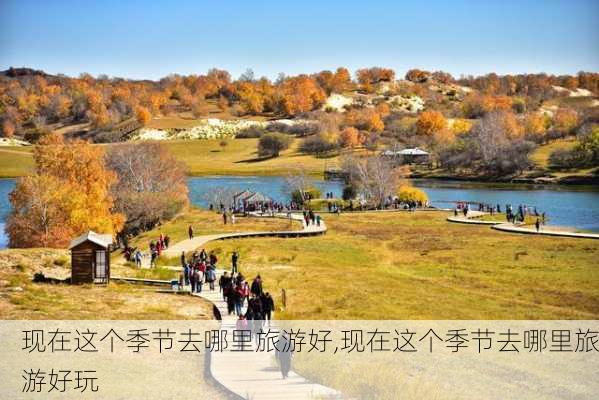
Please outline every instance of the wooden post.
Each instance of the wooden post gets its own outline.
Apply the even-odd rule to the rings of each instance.
[[[286,292],[284,288],[282,289],[281,290],[281,305],[282,303],[281,311],[284,311],[286,308]]]

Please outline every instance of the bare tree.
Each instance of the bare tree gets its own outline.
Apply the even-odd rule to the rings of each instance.
[[[162,220],[171,218],[188,204],[186,179],[184,166],[160,143],[145,142],[137,144],[124,144],[110,147],[106,163],[108,168],[115,172],[118,178],[117,182],[112,188],[116,209],[127,216],[124,233],[135,232],[142,230],[150,229]]]
[[[358,192],[367,201],[378,208],[382,208],[389,196],[392,196],[396,191],[401,174],[400,170],[395,168],[390,160],[378,156],[374,156],[363,158],[359,158],[348,156],[342,160],[342,168],[347,175],[350,184],[355,187]]]
[[[293,198],[293,193],[299,193],[302,203],[307,200],[307,194],[308,190],[314,187],[314,183],[311,177],[307,173],[305,169],[301,164],[293,170],[290,171],[285,179],[285,184],[282,190],[289,198]]]
[[[235,194],[240,192],[241,190],[233,188],[228,188],[218,187],[203,193],[202,198],[209,203],[219,208],[221,204],[225,207],[235,207],[234,198]]]

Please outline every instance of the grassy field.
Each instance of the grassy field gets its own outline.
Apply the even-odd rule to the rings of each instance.
[[[193,225],[195,236],[229,232],[258,231],[275,231],[293,229],[300,229],[299,223],[294,221],[292,225],[287,221],[281,219],[237,218],[235,225],[230,224],[224,225],[220,214],[195,208],[191,209],[161,226],[132,238],[130,242],[130,247],[137,247],[148,253],[150,240],[157,240],[161,233],[169,236],[172,244],[188,238],[188,226]],[[122,275],[160,279],[170,279],[177,276],[171,270],[159,269],[150,271],[131,268],[123,263],[122,253],[118,251],[112,254],[112,258],[116,263],[113,270]],[[159,266],[167,264],[171,261],[163,259],[158,262]],[[173,261],[178,262],[179,257],[175,257]]]
[[[559,139],[538,147],[531,155],[530,159],[539,167],[544,168],[549,168],[549,157],[551,153],[559,149],[569,150],[576,144],[576,140],[573,138],[566,138],[562,139]]]
[[[170,141],[164,143],[180,161],[184,162],[188,169],[188,174],[193,176],[212,175],[285,175],[301,164],[308,174],[323,175],[326,159],[316,157],[299,153],[297,149],[301,139],[295,139],[290,148],[282,153],[278,158],[260,159],[257,154],[257,147],[258,139],[229,139],[225,147],[220,146],[220,140]],[[31,156],[32,147],[0,147],[0,177],[13,177],[26,175],[32,171],[33,165],[33,160]],[[335,161],[336,157],[327,160]]]
[[[287,308],[276,318],[301,319],[596,319],[599,315],[599,270],[595,268],[599,250],[599,243],[591,240],[523,236],[500,233],[483,226],[467,226],[445,222],[445,213],[433,212],[344,214],[326,218],[329,231],[325,236],[299,239],[249,239],[211,243],[206,247],[222,255],[236,249],[241,253],[240,263],[242,269],[250,278],[260,273],[265,280],[265,289],[273,293],[279,306],[281,289],[287,291]]]
[[[315,175],[322,175],[325,167],[325,159],[299,153],[297,149],[302,139],[295,139],[290,148],[282,153],[279,157],[266,159],[258,158],[257,151],[258,139],[236,139],[227,141],[226,147],[220,146],[220,140],[176,141],[166,142],[167,146],[177,158],[185,163],[188,167],[188,173],[195,176],[200,175],[285,175],[295,168],[300,165],[309,173]],[[329,160],[334,161],[335,158]]]
[[[22,176],[27,174],[33,171],[34,165],[33,159],[31,155],[32,147],[14,147],[0,147],[0,178]]]
[[[109,319],[132,320],[143,319],[147,320],[168,319],[212,319],[212,309],[210,304],[199,299],[181,295],[158,293],[156,287],[111,283],[107,286],[95,285],[77,285],[42,283],[33,283],[32,278],[34,273],[42,272],[47,276],[62,278],[70,276],[69,260],[67,251],[46,249],[11,249],[0,251],[0,319]]]

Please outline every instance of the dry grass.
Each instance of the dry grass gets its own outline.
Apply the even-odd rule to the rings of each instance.
[[[14,146],[7,146],[5,147],[0,147],[0,178],[22,176],[30,173],[33,171],[34,163],[31,153],[32,149],[31,147]]]
[[[531,161],[539,167],[544,168],[549,168],[549,157],[551,153],[559,149],[569,150],[576,144],[576,140],[573,138],[566,138],[562,139],[559,139],[538,147],[530,156]]]
[[[212,308],[208,303],[197,298],[181,295],[158,293],[156,287],[111,283],[107,286],[97,285],[79,285],[40,283],[32,283],[33,273],[40,271],[47,276],[62,278],[70,276],[70,267],[66,251],[46,249],[13,249],[0,251],[0,319],[114,319],[127,320],[144,319],[149,320],[178,319],[212,319]]]
[[[228,141],[228,145],[222,149],[218,140],[172,141],[166,142],[167,146],[177,158],[187,165],[189,175],[197,176],[202,175],[285,175],[300,165],[309,173],[313,175],[323,175],[326,159],[298,153],[298,147],[302,139],[295,139],[289,149],[282,152],[279,157],[271,158],[259,158],[257,152],[258,139],[234,139]],[[328,160],[335,161],[336,157]]]
[[[599,315],[599,271],[595,267],[599,249],[599,242],[588,240],[526,236],[496,232],[485,226],[469,226],[445,222],[445,213],[431,212],[417,213],[346,214],[326,218],[329,231],[325,236],[299,239],[248,239],[231,242],[212,243],[207,247],[223,255],[235,249],[241,252],[240,267],[250,278],[259,272],[265,280],[267,290],[274,294],[278,304],[282,287],[287,291],[287,309],[277,315],[278,319],[596,319]]]
[[[189,175],[195,176],[210,175],[285,175],[301,164],[308,174],[319,175],[324,174],[325,159],[299,153],[298,148],[302,139],[295,139],[290,148],[282,153],[279,157],[266,159],[258,157],[257,150],[258,139],[234,139],[228,140],[228,145],[224,148],[220,146],[220,140],[189,140],[169,141],[163,142],[171,150],[175,157],[186,164]],[[31,154],[31,147],[0,147],[0,177],[13,177],[26,175],[33,171],[33,160]],[[327,160],[335,161],[338,157],[332,157]]]

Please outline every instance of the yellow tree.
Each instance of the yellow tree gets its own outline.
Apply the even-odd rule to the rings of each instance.
[[[451,129],[455,135],[461,135],[465,133],[469,132],[472,127],[472,123],[466,119],[460,118],[456,118],[451,125]]]
[[[151,119],[151,115],[149,111],[146,107],[141,106],[137,106],[135,110],[136,118],[138,122],[145,126],[150,120]]]
[[[546,132],[546,120],[544,116],[540,113],[531,113],[527,114],[524,122],[525,132],[530,135],[535,136],[540,138],[543,137]]]
[[[571,133],[575,129],[578,124],[578,116],[577,112],[571,109],[567,108],[561,108],[556,111],[553,119],[553,123],[556,130],[566,133]]]
[[[355,127],[348,126],[341,132],[339,138],[339,142],[342,147],[348,148],[352,148],[360,144],[359,132]]]
[[[421,113],[416,124],[418,134],[426,136],[430,136],[437,132],[438,132],[447,128],[447,122],[442,113],[432,110],[430,111],[425,111]]]
[[[34,150],[34,159],[36,163],[36,170],[33,176],[20,180],[11,195],[13,209],[8,221],[8,228],[11,244],[17,247],[23,247],[31,244],[25,237],[30,234],[37,238],[49,238],[42,244],[54,247],[63,247],[68,244],[71,237],[89,230],[114,234],[122,228],[124,220],[122,214],[112,213],[113,199],[110,193],[110,187],[115,181],[115,174],[106,169],[103,148],[81,141],[77,141],[66,144],[60,134],[50,134],[42,139]]]

